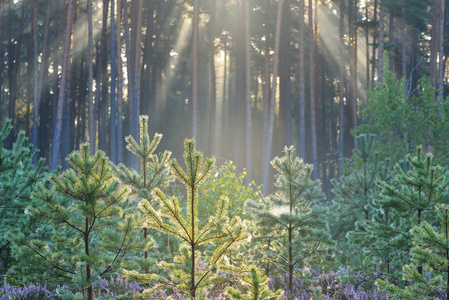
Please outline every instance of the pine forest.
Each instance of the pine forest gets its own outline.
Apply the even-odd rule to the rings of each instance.
[[[449,61],[449,13],[445,0],[0,0],[0,300],[21,299],[174,299],[249,300],[364,299],[449,299]]]

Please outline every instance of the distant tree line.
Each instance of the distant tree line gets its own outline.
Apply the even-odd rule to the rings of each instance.
[[[269,163],[273,156],[280,155],[284,145],[297,145],[299,155],[314,165],[313,178],[322,178],[325,193],[330,191],[329,179],[343,174],[343,160],[350,156],[355,145],[355,139],[350,133],[362,122],[361,111],[367,106],[366,91],[384,80],[383,70],[387,55],[390,67],[397,78],[404,78],[403,90],[407,100],[421,93],[419,80],[426,74],[432,86],[436,87],[435,103],[441,103],[447,92],[445,73],[448,54],[447,13],[444,0],[376,0],[372,1],[342,0],[325,1],[311,0],[221,0],[147,0],[79,0],[6,0],[0,2],[0,124],[8,117],[12,119],[13,131],[6,140],[7,148],[11,147],[19,130],[25,130],[53,170],[61,163],[66,170],[68,163],[63,158],[86,141],[90,141],[90,150],[103,149],[114,163],[126,162],[137,169],[138,161],[124,151],[124,136],[138,137],[138,115],[149,114],[150,131],[163,133],[166,137],[161,144],[163,149],[173,149],[175,158],[182,154],[181,141],[186,137],[195,137],[198,148],[220,160],[233,160],[239,168],[247,168],[247,180],[262,182],[267,193],[271,169]]]

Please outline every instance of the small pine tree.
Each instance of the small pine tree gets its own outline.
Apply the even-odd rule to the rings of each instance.
[[[20,227],[24,228],[30,226],[31,219],[25,214],[23,214],[25,208],[29,203],[29,199],[33,186],[37,183],[43,181],[47,174],[44,165],[45,159],[40,158],[35,166],[32,162],[38,156],[38,150],[33,147],[25,136],[25,132],[20,131],[16,140],[10,150],[3,147],[4,142],[12,129],[11,120],[7,119],[0,132],[0,273],[2,273],[2,268],[7,269],[12,259],[10,256],[10,241],[7,233]]]
[[[265,275],[261,275],[259,270],[254,266],[249,267],[249,275],[240,278],[240,282],[241,286],[247,288],[247,292],[243,295],[241,291],[228,286],[226,289],[226,294],[232,299],[239,300],[237,299],[248,300],[276,300],[280,298],[283,294],[283,290],[276,290],[274,293],[268,286],[269,277]]]
[[[124,258],[133,250],[144,246],[135,242],[135,217],[131,214],[124,216],[122,203],[127,193],[127,189],[119,189],[119,183],[113,175],[107,156],[101,151],[97,151],[94,155],[90,156],[89,144],[82,144],[80,151],[75,151],[68,156],[67,160],[73,169],[69,169],[58,175],[54,174],[50,177],[51,189],[40,183],[36,187],[32,194],[33,204],[26,208],[26,213],[41,221],[41,225],[31,236],[20,232],[14,240],[15,253],[20,263],[16,266],[23,274],[27,274],[30,279],[49,282],[56,279],[59,283],[70,284],[81,287],[87,294],[87,299],[93,299],[92,283],[104,276],[109,276],[118,270]]]
[[[160,189],[156,188],[151,198],[140,201],[139,206],[147,218],[146,223],[148,227],[161,231],[182,241],[180,248],[180,254],[174,258],[174,264],[162,263],[161,266],[169,271],[169,277],[168,281],[176,286],[178,290],[189,293],[192,299],[196,299],[197,295],[207,284],[208,279],[216,274],[226,253],[246,238],[245,229],[238,216],[230,219],[227,215],[228,209],[228,200],[224,196],[217,200],[215,215],[206,220],[198,220],[198,187],[210,174],[214,164],[214,159],[208,159],[203,163],[203,154],[195,150],[195,144],[193,140],[185,140],[184,160],[187,168],[183,170],[175,158],[171,161],[170,166],[177,179],[187,188],[186,212],[181,208],[179,199],[174,196],[169,198]],[[214,248],[209,255],[202,255],[200,250],[207,246],[213,246]],[[154,277],[130,272],[129,275],[145,280]],[[162,208],[156,209],[151,203],[156,202]]]
[[[361,246],[367,257],[367,263],[376,268],[376,278],[392,280],[397,284],[406,284],[400,281],[402,266],[409,261],[409,252],[412,246],[410,229],[426,220],[432,223],[436,205],[447,203],[449,198],[449,179],[439,166],[434,166],[432,154],[423,154],[422,148],[418,148],[416,157],[408,154],[405,162],[395,164],[395,175],[389,183],[378,179],[377,184],[382,188],[380,196],[375,198],[376,209],[372,210],[372,218],[363,222],[357,222],[355,231],[348,233],[348,237],[353,243]],[[419,271],[422,275],[422,268],[418,267]],[[368,256],[372,258],[369,262]]]
[[[363,134],[356,137],[356,142],[357,146],[353,153],[353,160],[354,170],[347,176],[343,176],[338,180],[334,178],[331,181],[334,187],[332,191],[336,196],[333,201],[332,211],[335,212],[335,220],[337,220],[333,227],[332,231],[334,236],[337,240],[342,240],[348,231],[354,230],[354,225],[357,221],[370,218],[369,214],[373,204],[373,198],[380,193],[380,188],[375,184],[377,180],[388,181],[391,177],[389,170],[390,160],[387,158],[383,164],[379,159],[379,153],[374,151],[374,143],[376,136]],[[346,213],[351,210],[351,214]]]
[[[139,121],[140,130],[139,133],[139,143],[131,136],[126,137],[127,144],[126,148],[136,156],[139,160],[140,172],[129,169],[122,163],[117,166],[113,165],[113,171],[123,184],[129,187],[134,195],[140,198],[150,199],[150,194],[156,187],[163,188],[167,186],[173,179],[168,164],[172,152],[166,151],[159,156],[154,153],[162,138],[161,134],[156,133],[150,141],[148,130],[148,116],[140,116]],[[144,260],[139,262],[144,265],[144,269],[148,272],[150,262],[148,260],[148,250],[144,249]],[[143,234],[144,240],[148,240],[148,245],[151,244],[152,238],[148,237],[147,228],[143,228]]]
[[[279,233],[280,238],[279,242],[282,246],[280,253],[272,253],[278,264],[287,268],[289,280],[287,295],[292,298],[294,270],[296,266],[326,249],[326,245],[331,243],[325,216],[327,211],[317,205],[312,205],[325,197],[321,189],[320,181],[311,179],[313,165],[302,163],[298,157],[294,157],[295,148],[291,146],[284,149],[285,154],[282,158],[277,157],[272,160],[271,164],[278,172],[275,185],[279,190],[270,197],[270,201],[263,211],[255,212],[257,223]]]
[[[379,288],[390,293],[391,296],[401,297],[401,299],[430,299],[449,299],[449,205],[437,205],[436,210],[439,223],[439,229],[437,229],[426,221],[419,225],[414,227],[411,233],[412,237],[413,247],[410,252],[411,262],[403,267],[403,279],[410,284],[403,289],[385,280],[376,281]]]

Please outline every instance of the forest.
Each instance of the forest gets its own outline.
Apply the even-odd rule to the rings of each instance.
[[[449,102],[448,67],[449,42],[446,0],[0,0],[0,276],[0,299],[360,299],[449,299]]]

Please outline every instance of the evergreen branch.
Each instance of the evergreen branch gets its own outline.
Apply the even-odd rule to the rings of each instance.
[[[15,242],[17,242],[23,246],[24,246],[31,250],[37,255],[46,261],[50,265],[54,268],[60,271],[74,275],[75,275],[75,272],[67,270],[62,268],[50,261],[43,255],[40,252],[29,245],[24,243],[19,240]],[[71,279],[70,278],[63,275],[60,276],[67,278]]]

